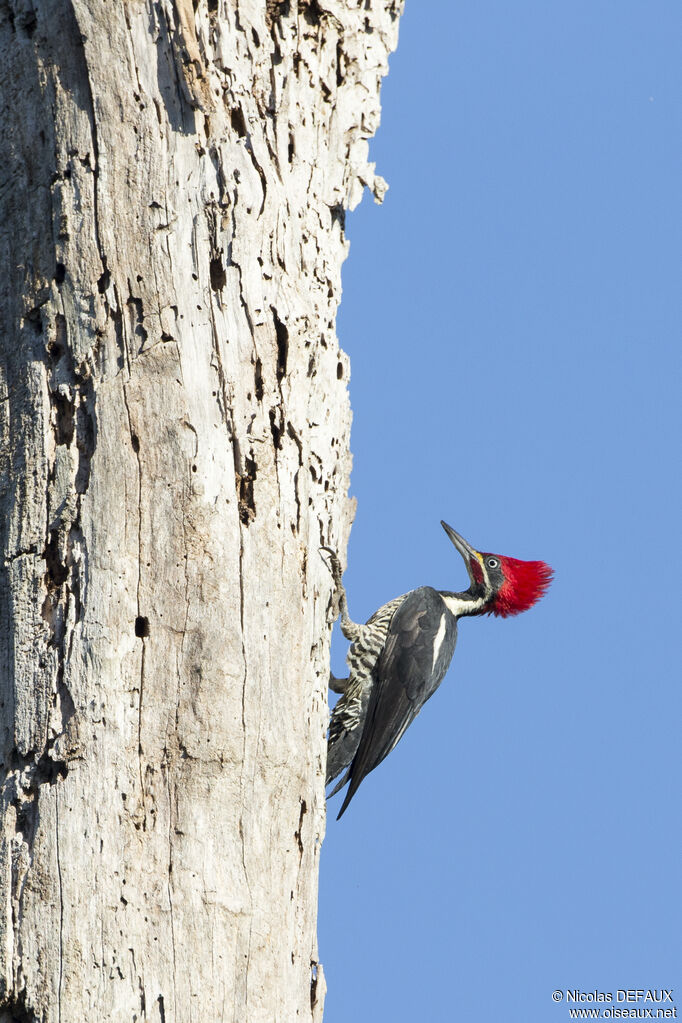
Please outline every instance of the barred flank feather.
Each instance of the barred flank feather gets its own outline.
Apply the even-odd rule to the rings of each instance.
[[[396,611],[407,595],[403,594],[379,608],[364,625],[356,626],[356,636],[347,654],[347,663],[350,670],[349,681],[345,691],[333,709],[329,731],[326,779],[326,786],[351,764],[359,743],[373,679],[374,668],[384,646],[392,618]],[[343,780],[334,791],[343,785]]]

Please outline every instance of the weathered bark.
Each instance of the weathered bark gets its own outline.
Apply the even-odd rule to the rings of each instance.
[[[367,164],[367,139],[377,127],[379,84],[396,40],[400,0],[48,0],[0,0],[1,179],[0,184],[0,449],[3,573],[0,589],[0,755],[2,762],[0,872],[0,1020],[288,1021],[321,1018],[323,986],[316,945],[317,869],[324,824],[323,790],[331,578],[316,550],[323,543],[344,551],[350,524],[348,363],[335,338],[345,211],[369,184],[380,197],[383,184]]]

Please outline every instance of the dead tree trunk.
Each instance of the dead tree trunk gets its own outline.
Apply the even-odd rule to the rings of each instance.
[[[0,0],[0,431],[0,499],[4,564],[0,592],[0,758],[2,762],[0,868],[0,1021],[282,1021],[321,1018],[323,989],[316,944],[317,870],[325,817],[323,791],[331,579],[316,549],[323,543],[344,550],[350,524],[348,364],[334,337],[347,209],[368,185],[380,196],[383,184],[367,164],[367,139],[377,128],[379,85],[397,36],[398,0]]]

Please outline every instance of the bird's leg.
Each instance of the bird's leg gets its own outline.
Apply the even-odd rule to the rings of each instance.
[[[328,684],[330,689],[334,692],[340,694],[344,694],[350,681],[350,677],[342,679],[338,678],[330,671],[329,683]]]
[[[335,585],[338,597],[341,630],[345,638],[351,641],[356,640],[361,633],[363,626],[352,621],[349,616],[346,594],[342,581],[342,569],[336,552],[328,547],[321,547],[320,551],[326,553],[329,557],[329,566]]]
[[[328,566],[332,574],[337,593],[339,597],[339,608],[342,618],[342,631],[344,628],[344,617],[351,626],[355,625],[348,618],[345,590],[342,583],[342,573],[340,564],[336,553],[331,549],[326,547],[319,549],[328,554],[330,561]],[[343,679],[338,678],[330,671],[328,687],[335,693],[344,694],[350,681],[350,677]]]

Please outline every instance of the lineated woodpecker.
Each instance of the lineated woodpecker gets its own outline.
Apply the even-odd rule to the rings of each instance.
[[[330,678],[330,688],[342,694],[332,712],[328,740],[326,786],[345,771],[329,797],[350,783],[337,819],[341,817],[363,779],[393,750],[401,737],[444,678],[455,649],[458,619],[465,616],[492,614],[504,617],[526,611],[542,597],[551,582],[553,570],[543,561],[525,561],[475,550],[450,525],[440,523],[465,562],[471,585],[465,592],[438,591],[425,585],[396,598],[379,608],[363,626],[350,620],[339,560],[334,551],[325,547],[338,594],[342,635],[352,642],[346,659],[351,673],[347,679]]]

